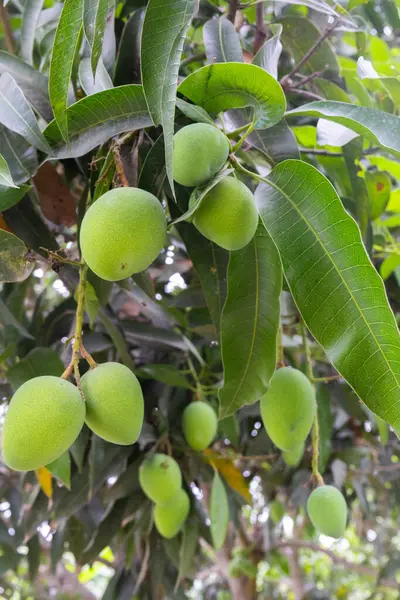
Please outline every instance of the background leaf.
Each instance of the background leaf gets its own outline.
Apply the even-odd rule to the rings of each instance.
[[[20,184],[28,179],[36,170],[38,166],[37,154],[35,149],[19,135],[0,125],[0,145],[2,154],[8,165],[15,184]]]
[[[8,374],[8,379],[12,387],[14,392],[29,379],[40,376],[48,375],[60,377],[64,370],[64,365],[56,352],[50,348],[38,347],[32,350],[23,358],[9,369]]]
[[[71,465],[70,456],[68,451],[63,453],[63,454],[46,466],[46,469],[57,479],[62,483],[70,490],[71,470]]]
[[[28,257],[28,250],[25,244],[17,237],[11,233],[0,229],[0,282],[17,282],[25,280],[30,274],[34,267],[34,262]]]
[[[357,225],[344,209],[334,189],[326,178],[313,167],[301,161],[286,161],[274,168],[269,177],[273,186],[262,184],[257,188],[256,199],[262,219],[280,254],[286,278],[296,304],[309,329],[324,350],[332,363],[353,388],[364,403],[374,412],[394,426],[400,421],[400,364],[397,359],[400,351],[400,337],[394,317],[389,307],[383,284],[366,254]]]
[[[83,21],[84,31],[90,47],[91,49],[91,66],[93,75],[93,79],[95,77],[99,59],[100,59],[102,49],[107,17],[108,13],[115,5],[115,0],[84,0]]]
[[[0,187],[0,212],[1,212],[13,206],[19,202],[28,192],[31,189],[30,186],[22,185],[20,187],[16,188],[17,187],[11,188],[3,186]]]
[[[279,24],[269,25],[269,30],[274,34],[266,40],[254,57],[252,63],[264,69],[276,79],[278,79],[278,63],[283,47],[281,42],[282,26]]]
[[[33,51],[37,25],[40,14],[43,6],[44,0],[29,0],[25,5],[23,14],[23,18],[21,30],[21,56],[25,62],[31,65],[33,64]]]
[[[211,490],[209,514],[210,514],[211,525],[210,525],[213,544],[216,549],[220,549],[223,545],[226,537],[229,519],[229,508],[227,494],[223,483],[217,471],[215,471]]]
[[[80,84],[87,96],[104,90],[113,88],[113,84],[109,75],[101,59],[99,61],[96,67],[96,74],[94,77],[92,70],[90,58],[83,58],[79,65],[79,78]]]
[[[251,243],[244,248],[230,254],[227,281],[228,292],[222,315],[221,328],[221,347],[224,370],[224,386],[219,390],[220,418],[224,418],[234,413],[243,406],[258,401],[265,392],[270,378],[275,370],[276,358],[276,341],[280,318],[280,297],[282,282],[282,276],[280,258],[272,241],[261,222]]]
[[[3,156],[0,153],[0,186],[5,186],[13,188],[17,187],[14,183],[7,163]],[[1,187],[0,189],[0,199],[1,197]]]
[[[203,35],[208,63],[221,62],[243,62],[243,54],[239,37],[233,24],[227,18],[221,17],[218,19],[213,19],[204,24]]]

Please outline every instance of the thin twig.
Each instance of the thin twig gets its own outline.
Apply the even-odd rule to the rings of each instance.
[[[340,19],[336,17],[331,25],[326,27],[324,32],[320,36],[312,45],[299,62],[290,72],[281,78],[280,83],[283,87],[301,68],[309,59],[315,52],[319,47],[329,36],[331,34],[338,24]]]
[[[129,183],[124,171],[124,169],[121,158],[119,148],[116,144],[113,148],[114,161],[116,169],[117,174],[121,184],[125,187],[129,187]]]
[[[193,62],[198,62],[202,61],[206,58],[206,54],[204,52],[202,53],[196,54],[186,58],[187,59],[182,60],[180,64],[180,68],[183,68],[189,64]]]
[[[254,54],[256,54],[263,44],[267,36],[265,28],[265,7],[263,1],[256,5],[256,33],[254,43]]]
[[[288,93],[292,92],[300,96],[302,96],[308,99],[320,101],[324,101],[326,99],[325,98],[319,95],[309,91],[303,90],[296,88],[288,88]]]
[[[5,43],[7,50],[10,54],[15,54],[15,44],[12,29],[10,24],[8,12],[7,7],[3,5],[3,0],[0,0],[0,21],[3,27],[4,37]]]
[[[290,90],[292,91],[297,88],[302,87],[314,79],[321,76],[324,73],[325,69],[318,71],[311,74],[310,75],[300,79],[297,83],[291,85]]]

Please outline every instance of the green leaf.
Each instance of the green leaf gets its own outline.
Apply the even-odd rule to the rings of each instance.
[[[67,142],[69,137],[67,111],[69,88],[74,59],[80,40],[80,35],[82,24],[83,0],[64,0],[63,9],[59,20],[54,40],[49,75],[49,95],[55,118],[62,136]]]
[[[35,149],[19,135],[0,125],[0,147],[3,155],[9,167],[14,183],[19,184],[26,181],[37,170],[38,166],[37,154]]]
[[[78,72],[80,84],[87,96],[109,89],[113,88],[113,84],[109,75],[105,68],[101,58],[97,65],[96,75],[93,76],[90,58],[83,58],[80,63]]]
[[[18,203],[28,192],[31,188],[31,186],[22,185],[18,188],[14,187],[13,188],[2,186],[0,186],[0,212],[4,211]]]
[[[39,570],[40,562],[41,549],[39,537],[39,534],[35,534],[34,536],[30,538],[27,544],[29,550],[28,555],[29,579],[33,582],[36,578]]]
[[[234,62],[243,62],[243,54],[239,37],[233,24],[227,19],[223,17],[217,19],[212,19],[205,23],[203,30],[203,36],[206,52],[207,59],[209,63]]]
[[[0,121],[4,126],[17,133],[27,140],[30,144],[46,153],[50,151],[45,139],[40,129],[35,116],[30,106],[21,89],[13,78],[9,73],[3,73],[0,78]]]
[[[5,186],[13,188],[17,188],[17,187],[14,183],[7,163],[3,156],[0,153],[0,186],[3,187]],[[1,198],[1,187],[0,189],[0,200]]]
[[[85,310],[88,316],[91,329],[93,329],[94,323],[97,317],[98,312],[100,304],[94,288],[92,284],[87,280],[85,287]]]
[[[52,111],[48,94],[48,79],[45,75],[24,62],[18,58],[0,49],[0,73],[9,73],[15,80],[21,88],[27,98],[38,113],[46,120],[51,120],[52,116]]]
[[[114,504],[106,515],[102,520],[98,527],[94,532],[89,542],[83,551],[81,559],[82,564],[93,562],[103,549],[110,544],[111,541],[121,526],[121,517],[126,503],[126,499],[120,499]]]
[[[110,149],[107,154],[104,161],[96,182],[93,194],[93,203],[106,192],[110,189],[115,172],[115,168],[114,155],[112,149]]]
[[[329,101],[317,101],[302,106],[287,113],[287,116],[310,116],[329,120],[344,126],[363,136],[370,141],[381,146],[396,156],[400,158],[400,118],[381,111],[377,109],[363,107],[341,102]]]
[[[280,320],[280,295],[282,287],[282,271],[279,255],[263,224],[260,222],[255,236],[247,246],[239,251],[231,252],[227,280],[228,292],[222,315],[221,326],[221,335],[222,357],[224,368],[224,386],[219,390],[220,418],[224,418],[235,413],[242,406],[257,402],[266,391],[270,378],[274,372],[276,361],[276,341]]]
[[[317,393],[316,397],[317,401],[317,412],[319,427],[319,458],[318,465],[320,473],[324,474],[328,460],[331,453],[332,445],[332,440],[333,420],[331,410],[329,388],[325,383],[317,386]]]
[[[39,17],[43,6],[44,0],[31,0],[26,3],[24,8],[20,42],[21,44],[21,56],[24,61],[30,65],[33,65],[33,52],[36,30]]]
[[[176,587],[175,590],[178,585],[186,576],[193,567],[195,555],[199,539],[199,525],[198,518],[191,514],[185,523],[183,530],[182,543],[179,552],[179,569]]]
[[[259,67],[254,65],[238,63],[220,63],[201,68],[190,75],[178,86],[178,92],[185,96],[190,100],[203,108],[214,117],[222,111],[233,108],[253,107],[255,124],[257,130],[273,126],[283,118],[286,104],[284,93],[278,82],[268,73]]]
[[[400,340],[397,325],[388,303],[383,283],[370,261],[362,243],[357,225],[344,209],[336,192],[328,180],[312,166],[300,161],[286,161],[275,167],[269,176],[270,185],[261,184],[256,191],[256,199],[262,220],[279,251],[287,281],[295,302],[310,331],[326,353],[330,361],[368,407],[374,412],[394,426],[400,421]]]
[[[198,11],[199,0],[149,0],[144,19],[141,44],[141,67],[143,88],[150,114],[155,125],[162,125],[164,137],[166,170],[168,179],[173,191],[172,161],[175,105],[179,66],[185,38],[192,19]]]
[[[285,49],[289,51],[297,65],[313,45],[321,37],[321,32],[315,24],[310,20],[297,15],[289,16],[289,15],[279,19],[283,27],[282,36],[282,41]],[[315,72],[328,70],[338,74],[339,66],[336,53],[329,41],[326,38],[311,55],[301,68],[300,72],[307,75]]]
[[[115,68],[115,74],[114,81],[115,85],[121,85],[133,83],[140,83],[141,78],[140,71],[140,46],[145,10],[141,9],[135,11],[127,21],[123,30],[120,42],[119,41],[117,60]]]
[[[14,392],[27,381],[35,377],[46,375],[50,375],[60,377],[64,370],[64,366],[60,358],[52,349],[43,347],[37,347],[30,352],[22,359],[8,370],[7,374],[7,378]]]
[[[0,282],[20,282],[26,279],[30,274],[34,267],[34,261],[29,257],[28,249],[22,240],[7,231],[0,229]]]
[[[392,254],[385,258],[380,267],[380,273],[383,280],[387,280],[390,276],[400,265],[400,256],[396,254]]]
[[[373,171],[375,172],[365,171],[365,181],[370,202],[370,214],[371,220],[377,219],[385,210],[390,198],[391,190],[391,179],[388,173],[384,171]]]
[[[227,532],[229,520],[229,508],[227,495],[224,484],[221,479],[217,471],[215,471],[211,490],[209,514],[211,523],[210,527],[213,544],[216,549],[219,549],[223,546]]]
[[[71,486],[70,482],[71,478],[71,465],[70,456],[68,451],[66,451],[54,461],[47,465],[46,464],[46,469],[51,472],[52,475],[62,483],[63,483],[69,490]]]
[[[65,144],[60,130],[56,120],[49,124],[44,133],[52,148],[51,156],[61,158],[79,157],[87,153],[95,147],[109,140],[109,138],[124,132],[150,126],[151,122],[141,85],[127,85],[100,92],[84,98],[70,106],[67,110],[69,143]]]
[[[367,231],[370,219],[370,202],[365,180],[358,176],[359,168],[357,162],[362,158],[363,142],[362,138],[358,138],[346,144],[343,149],[344,158],[350,181],[352,190],[352,198],[355,203],[357,221],[360,228],[362,239],[366,240]]]
[[[85,34],[91,49],[91,66],[94,79],[95,76],[102,49],[106,25],[107,16],[110,11],[115,5],[115,0],[84,0],[83,24]]]
[[[265,70],[276,79],[278,79],[278,66],[279,60],[282,50],[281,36],[282,32],[282,25],[278,24],[269,25],[269,29],[273,34],[273,36],[268,38],[254,57],[252,63],[264,69]]]
[[[188,389],[192,389],[190,382],[188,380],[175,366],[166,364],[149,364],[143,366],[136,370],[136,375],[142,377],[153,379],[172,386]]]
[[[177,98],[176,103],[177,108],[186,116],[190,119],[195,122],[207,123],[208,124],[215,125],[214,121],[208,114],[205,110],[200,107],[196,105],[190,104],[179,98]]]

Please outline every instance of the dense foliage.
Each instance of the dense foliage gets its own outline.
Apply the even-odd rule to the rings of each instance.
[[[256,0],[0,0],[0,373],[2,422],[12,395],[19,390],[7,419],[0,470],[0,597],[16,599],[74,598],[111,600],[212,599],[396,600],[400,583],[400,440],[400,339],[398,330],[400,270],[400,3],[395,0],[332,2],[323,0],[264,1]],[[68,393],[79,408],[70,415],[51,404],[54,384],[63,375]],[[115,207],[134,186],[135,216]],[[86,423],[83,428],[78,395],[74,383],[86,397]],[[45,430],[53,411],[60,424],[58,430]],[[145,226],[131,238],[137,219]],[[75,429],[62,429],[68,417]]]

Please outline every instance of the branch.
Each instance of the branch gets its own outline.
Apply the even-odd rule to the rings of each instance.
[[[263,44],[267,36],[266,33],[264,20],[265,14],[265,7],[263,1],[256,5],[256,33],[254,43],[254,54],[256,54]]]
[[[9,21],[9,17],[7,7],[3,5],[3,0],[0,0],[0,21],[3,27],[5,44],[8,52],[11,54],[15,54],[15,44],[14,40],[11,26]]]
[[[325,98],[315,93],[300,89],[296,88],[291,88],[291,87],[286,90],[289,92],[291,92],[304,97],[308,99],[321,101],[326,100]]]
[[[227,16],[227,19],[231,21],[234,25],[237,10],[239,9],[239,4],[240,4],[239,0],[229,0],[229,8]]]
[[[291,78],[295,75],[316,51],[319,47],[329,36],[339,23],[339,18],[335,18],[332,24],[326,27],[325,30],[309,49],[303,57],[295,67],[287,74],[281,78],[280,83],[282,87],[289,82]]]

